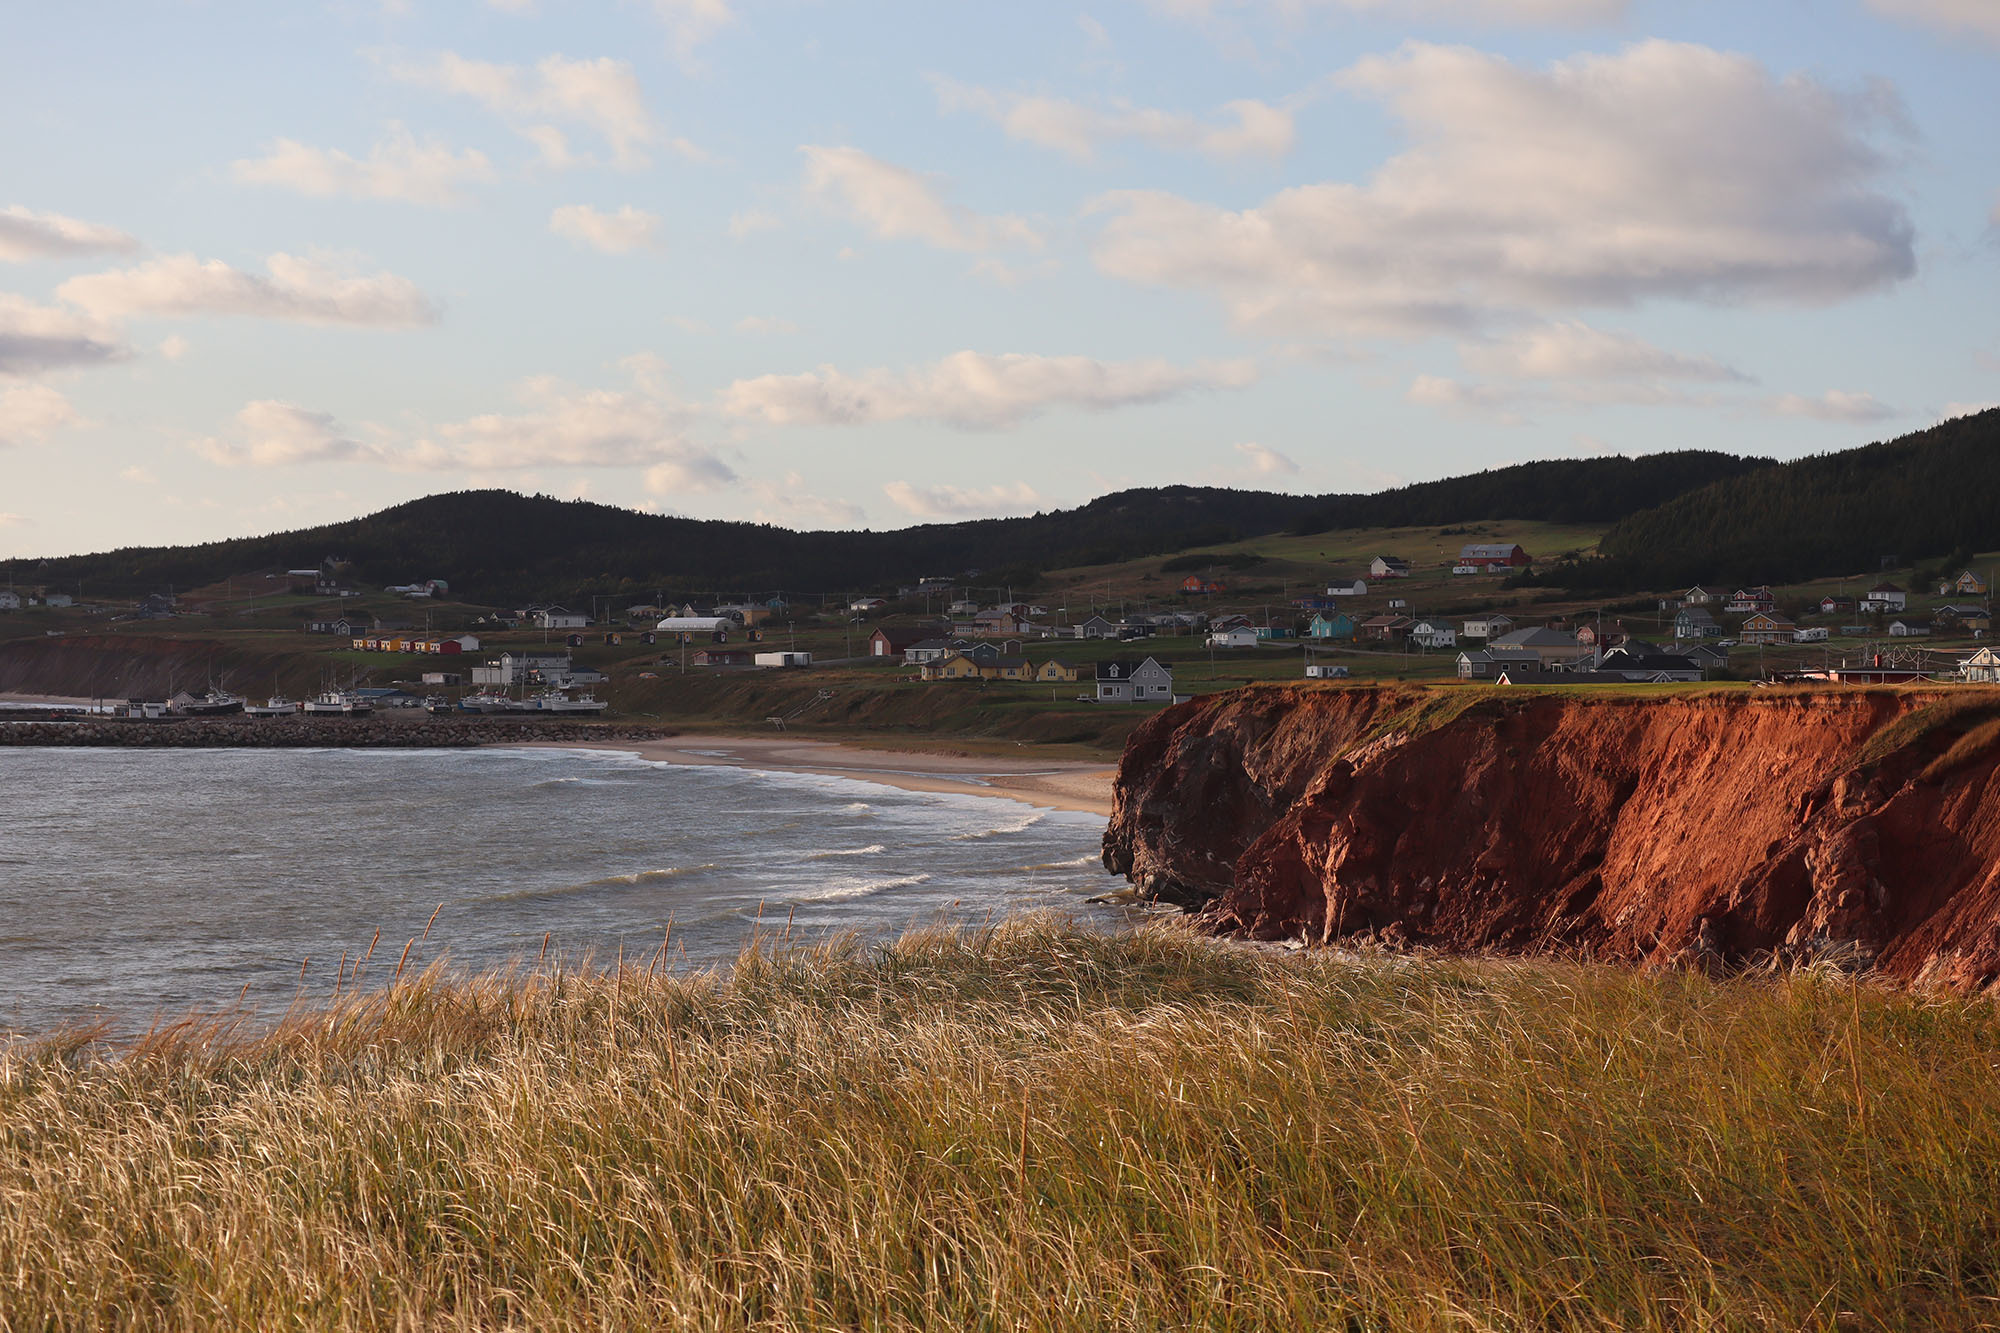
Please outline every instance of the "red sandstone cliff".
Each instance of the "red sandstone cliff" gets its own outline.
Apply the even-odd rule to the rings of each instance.
[[[1860,959],[1901,980],[1972,990],[2000,978],[2000,690],[1701,692],[1642,697],[1455,686],[1433,689],[1295,687],[1238,690],[1170,708],[1139,729],[1123,754],[1104,863],[1165,899],[1201,903],[1220,927],[1262,938],[1362,935],[1452,949],[1573,954],[1611,960],[1733,962],[1763,954]]]

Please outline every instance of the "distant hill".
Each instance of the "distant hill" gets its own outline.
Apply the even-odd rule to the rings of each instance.
[[[652,515],[595,503],[493,490],[436,494],[342,523],[267,536],[181,547],[129,548],[98,554],[11,563],[17,580],[82,584],[99,597],[203,586],[250,570],[312,566],[331,554],[350,560],[356,581],[374,586],[431,577],[448,578],[456,597],[491,604],[583,595],[779,591],[806,593],[861,591],[979,568],[983,582],[1029,587],[1046,570],[1165,554],[1283,531],[1322,531],[1332,527],[1443,525],[1497,518],[1607,523],[1689,489],[1769,465],[1721,453],[1692,453],[1527,464],[1370,495],[1308,496],[1185,486],[1133,489],[1101,497],[1079,507],[1022,517],[923,525],[890,531],[795,531],[769,525]]]
[[[1905,565],[1936,560],[1964,562],[1975,551],[2000,549],[2000,408],[1949,421],[1891,441],[1810,457],[1715,482],[1619,520],[1599,543],[1604,567],[1577,571],[1573,584],[1587,581],[1602,586],[1667,588],[1709,581],[1774,583],[1879,570],[1886,562]]]

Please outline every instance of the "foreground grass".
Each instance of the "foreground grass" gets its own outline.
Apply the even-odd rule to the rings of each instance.
[[[1733,982],[1557,966],[1270,955],[1213,944],[1168,926],[1113,938],[1033,917],[983,933],[918,932],[883,950],[849,944],[750,952],[732,974],[679,979],[643,970],[452,981],[434,974],[255,1035],[188,1024],[107,1060],[72,1041],[16,1049],[0,1063],[0,1327],[482,1327],[1632,1329],[1986,1327],[2000,1320],[2000,1022],[1991,1004],[1892,997],[1813,976]]]

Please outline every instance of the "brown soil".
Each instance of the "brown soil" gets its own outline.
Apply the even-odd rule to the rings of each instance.
[[[1208,697],[1166,711],[1136,732],[1119,768],[1104,861],[1160,898],[1204,906],[1219,928],[1265,939],[1360,936],[1458,951],[1491,950],[1724,966],[1766,957],[1872,963],[1896,979],[1963,990],[1991,987],[2000,977],[2000,690],[1760,690],[1629,697],[1471,687],[1431,689],[1278,687]]]

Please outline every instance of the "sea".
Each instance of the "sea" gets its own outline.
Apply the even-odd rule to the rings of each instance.
[[[847,931],[875,939],[929,923],[976,924],[1048,907],[1115,924],[1118,912],[1085,901],[1118,885],[1098,864],[1104,819],[985,796],[910,792],[856,779],[722,766],[667,765],[624,752],[556,749],[129,749],[0,747],[0,1033],[39,1034],[98,1021],[120,1036],[200,1010],[270,1014],[356,986],[368,987],[438,960],[462,972],[570,961],[653,961],[683,970],[728,964],[757,932],[807,944]]]

